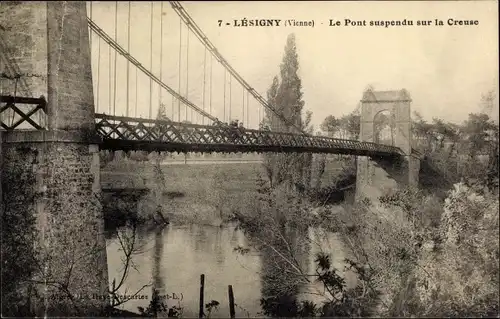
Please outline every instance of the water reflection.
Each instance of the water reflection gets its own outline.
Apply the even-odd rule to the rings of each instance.
[[[163,228],[159,228],[155,231],[154,238],[154,252],[152,258],[152,265],[153,269],[152,274],[152,282],[151,297],[155,293],[159,295],[158,303],[166,303],[167,300],[164,300],[168,294],[165,284],[161,270],[162,258],[164,249],[163,238]],[[158,309],[155,308],[155,314]]]
[[[129,294],[136,291],[146,284],[164,285],[164,293],[167,297],[180,296],[181,300],[167,299],[167,304],[171,306],[179,302],[183,307],[183,317],[198,317],[199,287],[200,274],[205,274],[205,304],[216,299],[220,304],[218,311],[214,316],[229,316],[229,309],[227,291],[227,285],[233,285],[235,301],[239,306],[236,310],[236,317],[247,317],[247,310],[253,318],[260,309],[259,303],[260,293],[260,285],[258,274],[260,267],[260,260],[256,252],[242,255],[234,251],[234,242],[239,243],[243,246],[248,246],[243,233],[230,226],[221,228],[216,227],[192,225],[188,226],[173,226],[169,225],[160,233],[138,233],[139,240],[147,243],[143,254],[133,255],[134,266],[120,292]],[[108,244],[108,266],[111,280],[120,276],[123,267],[121,259],[123,254],[119,251],[119,244],[117,240],[112,238]],[[151,288],[147,294],[148,300],[136,299],[128,301],[122,308],[131,311],[136,311],[138,306],[146,308],[151,299]],[[155,277],[160,279],[151,280]]]
[[[133,255],[133,267],[120,293],[125,294],[133,294],[145,284],[151,284],[141,294],[149,299],[132,299],[121,308],[136,312],[139,306],[146,308],[151,300],[152,289],[159,289],[162,296],[167,296],[163,300],[169,306],[180,304],[183,308],[183,317],[198,317],[200,275],[205,273],[205,304],[216,299],[220,304],[219,309],[211,317],[229,317],[229,311],[227,287],[232,284],[236,303],[236,317],[251,317],[262,316],[263,310],[270,315],[286,316],[295,313],[295,302],[314,297],[311,293],[321,291],[322,286],[314,282],[314,278],[307,275],[315,273],[314,254],[319,251],[331,252],[333,264],[340,269],[344,268],[341,261],[344,257],[339,241],[332,235],[320,230],[286,228],[272,238],[266,238],[267,244],[258,252],[253,250],[243,255],[233,250],[237,246],[246,247],[251,246],[244,234],[234,226],[217,227],[196,225],[182,226],[169,225],[161,231],[139,232],[137,241],[144,244],[143,253]],[[110,280],[120,277],[123,266],[117,238],[109,238],[108,243],[108,261]],[[265,298],[269,301],[261,308],[261,298]],[[316,303],[322,300],[315,298]]]
[[[269,238],[267,243],[261,249],[263,261],[261,281],[262,281],[262,307],[265,314],[271,316],[286,317],[295,316],[297,313],[297,304],[299,301],[299,293],[303,291],[309,277],[308,254],[310,250],[307,229],[282,228],[276,231],[276,236]]]

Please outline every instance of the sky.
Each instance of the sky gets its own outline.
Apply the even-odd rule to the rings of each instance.
[[[180,3],[222,55],[243,78],[264,97],[274,76],[278,74],[287,36],[293,32],[296,38],[305,105],[304,110],[313,111],[313,124],[317,127],[327,115],[341,116],[355,110],[366,87],[371,86],[376,90],[397,90],[405,88],[412,97],[412,111],[418,111],[427,120],[437,117],[453,122],[462,122],[470,112],[478,112],[481,95],[492,90],[498,95],[498,26],[497,3],[493,1],[432,1],[390,2],[374,1],[340,2],[290,1],[268,2],[207,1]],[[247,94],[237,82],[227,74],[224,81],[224,69],[205,50],[198,39],[182,25],[179,33],[179,18],[168,2],[159,2],[153,3],[153,30],[151,34],[151,2],[132,2],[128,21],[128,2],[118,2],[116,41],[142,64],[165,83],[200,107],[221,119],[240,119],[254,127],[263,113],[257,101]],[[126,60],[118,55],[116,72],[116,98],[114,91],[114,58],[114,50],[109,60],[108,46],[94,33],[91,38],[93,72],[97,111],[109,113],[115,105],[117,115],[125,115],[128,95],[129,115],[147,117],[151,106],[151,113],[155,116],[160,102],[167,106],[167,117],[201,123],[201,118],[185,112],[183,106],[179,115],[177,102],[156,84],[150,87],[149,79],[139,71],[136,79],[136,68],[130,65],[128,77]],[[110,37],[115,38],[115,2],[92,2],[92,11],[88,3],[88,14]],[[243,19],[281,19],[280,27],[237,27],[223,24]],[[369,21],[404,20],[413,20],[414,26],[369,27]],[[478,20],[480,24],[473,26],[447,26],[447,19],[464,20]],[[297,27],[283,26],[284,20],[314,21],[314,27]],[[345,19],[367,22],[368,26],[344,26]],[[416,26],[417,20],[432,20],[432,26]],[[342,26],[329,26],[330,19],[341,21]],[[434,26],[435,19],[443,20],[445,26]],[[218,20],[224,20],[220,27]]]

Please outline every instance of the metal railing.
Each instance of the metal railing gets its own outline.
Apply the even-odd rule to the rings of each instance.
[[[227,125],[205,125],[177,122],[96,114],[96,128],[98,135],[102,138],[105,149],[123,149],[153,151],[170,151],[237,152],[304,152],[346,154],[372,156],[394,156],[403,154],[402,149],[392,146],[373,143],[319,136],[314,136],[284,132],[278,132],[263,130],[233,128]]]

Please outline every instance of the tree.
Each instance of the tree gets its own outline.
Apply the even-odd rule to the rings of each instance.
[[[394,111],[390,113],[392,114],[388,115],[383,113],[379,113],[375,116],[374,121],[374,139],[375,143],[387,142],[386,136],[381,132],[389,130],[390,134],[390,141],[391,145],[394,145],[395,121]]]
[[[279,80],[277,76],[275,76],[271,85],[267,92],[267,100],[270,105],[276,110],[278,106],[276,103],[276,99],[278,91],[279,84]],[[271,112],[266,109],[266,115],[262,121],[262,126],[267,126],[272,129],[275,130],[275,126],[278,121],[275,120],[275,114]]]
[[[480,152],[485,150],[494,135],[495,128],[497,127],[490,119],[488,115],[481,113],[477,114],[471,113],[469,116],[468,120],[463,123],[464,130],[467,135],[469,144],[469,153],[470,157],[473,157]]]
[[[499,104],[498,103],[497,98],[495,91],[491,90],[486,93],[487,94],[482,94],[481,99],[480,105],[481,109],[481,113],[483,113],[488,114],[493,121],[494,122],[498,123],[499,117],[498,108],[494,106]]]
[[[160,121],[171,121],[171,120],[166,114],[166,106],[164,103],[160,103],[156,119]]]
[[[441,119],[433,118],[433,121],[431,133],[433,133],[435,138],[438,142],[439,149],[443,149],[445,141],[447,140],[451,142],[456,143],[459,137],[459,129],[455,124],[445,122]],[[452,145],[454,148],[454,144]]]
[[[295,39],[295,34],[290,34],[287,39],[284,56],[280,68],[280,77],[274,77],[273,82],[267,93],[268,102],[278,114],[277,115],[267,109],[264,124],[269,125],[272,131],[296,132],[295,126],[303,130],[307,129],[312,132],[312,128],[308,128],[310,120],[310,112],[306,117],[305,121],[302,120],[302,112],[304,105],[301,80],[298,74],[299,65]],[[311,156],[300,154],[296,155],[270,154],[266,154],[264,165],[271,185],[276,186],[286,181],[292,184],[308,186],[310,177]]]
[[[301,80],[298,74],[299,64],[295,38],[295,34],[290,34],[287,39],[284,56],[280,68],[281,81],[278,90],[276,97],[276,103],[283,116],[290,122],[300,127],[302,123],[302,110],[304,105]],[[291,127],[287,127],[289,131],[293,129]]]
[[[430,151],[432,144],[434,140],[434,136],[432,133],[432,124],[427,123],[423,118],[419,112],[415,111],[413,112],[414,117],[412,121],[412,133],[414,136],[414,138],[417,142],[420,150],[424,152],[424,153]],[[420,143],[420,141],[424,141],[424,143]]]
[[[358,139],[360,130],[360,115],[355,112],[351,112],[351,113],[347,115],[343,115],[342,117],[338,118],[332,115],[330,115],[325,118],[320,126],[321,130],[327,133],[328,136],[332,137],[336,135],[336,133],[340,133],[340,138],[351,139]]]
[[[332,115],[330,115],[325,118],[320,126],[321,130],[327,133],[328,136],[333,137],[335,136],[335,133],[339,132],[341,127],[341,123],[339,119]]]
[[[355,112],[357,111],[355,111],[343,116],[339,119],[338,120],[341,133],[341,138],[352,139],[357,139],[359,138],[360,128],[360,115]]]
[[[313,155],[312,153],[302,153],[298,155],[300,160],[301,165],[300,165],[299,169],[302,169],[302,185],[307,189],[311,187],[312,177]],[[312,112],[308,110],[306,113],[305,118],[300,128],[308,134],[313,135],[314,131],[314,126],[310,124],[312,119]]]

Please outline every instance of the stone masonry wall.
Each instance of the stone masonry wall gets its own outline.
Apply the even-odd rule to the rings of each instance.
[[[408,157],[409,165],[409,185],[413,187],[418,187],[419,183],[420,167],[420,158],[416,156],[412,155]]]
[[[372,160],[366,157],[358,157],[356,193],[356,199],[367,198],[374,202],[378,201],[379,197],[397,188],[404,178],[405,173],[400,165],[394,163],[394,165],[383,161],[378,161]]]
[[[4,164],[2,168],[2,185],[5,202],[5,216],[19,215],[34,216],[38,240],[35,240],[34,250],[37,258],[33,278],[42,282],[47,281],[48,285],[40,284],[38,291],[44,294],[33,306],[38,315],[59,315],[64,314],[97,315],[105,303],[93,295],[105,295],[107,290],[106,256],[102,210],[94,185],[98,183],[99,165],[95,165],[95,154],[90,152],[89,145],[81,144],[57,143],[12,143],[3,145]],[[15,171],[23,174],[15,174],[16,178],[10,178]],[[25,230],[30,233],[30,227]]]
[[[387,161],[365,157],[358,157],[356,191],[356,199],[358,200],[364,197],[368,198],[373,201],[377,201],[378,197],[400,186],[416,185],[415,180],[418,182],[418,176],[419,164],[418,160],[410,156],[405,156],[397,161]],[[361,111],[360,141],[374,142],[374,119],[377,114],[383,111],[388,111],[394,114],[396,122],[396,128],[394,146],[399,147],[404,153],[409,155],[411,152],[411,132],[410,101],[406,91],[390,91],[391,96],[387,99],[377,100],[376,96],[387,96],[387,92],[365,92],[362,102]]]
[[[6,76],[13,76],[16,74],[22,74],[17,84],[17,95],[22,96],[39,97],[43,95],[47,98],[48,91],[47,80],[48,70],[47,49],[47,27],[46,16],[47,14],[45,2],[24,1],[4,1],[0,3],[0,25],[1,29],[0,46],[0,72],[5,73]],[[16,89],[14,80],[4,77],[0,79],[0,86],[2,89],[2,94],[13,95]]]
[[[94,103],[91,60],[86,9],[86,2],[50,1],[47,4],[47,23],[48,37],[47,41],[48,53],[48,112],[50,129],[76,131],[83,133],[92,131],[94,127]]]
[[[46,282],[36,290],[43,298],[33,305],[38,315],[76,314],[88,316],[94,315],[105,305],[107,301],[93,298],[106,295],[108,284],[102,212],[99,201],[99,159],[96,145],[90,145],[94,126],[94,103],[88,30],[85,2],[69,1],[34,2],[11,2],[0,2],[0,23],[1,31],[0,51],[1,65],[8,76],[20,74],[17,95],[37,97],[43,94],[47,99],[48,131],[16,131],[4,133],[2,147],[2,196],[6,219],[16,221],[16,216],[23,216],[33,221],[34,229],[26,228],[25,234],[17,234],[19,243],[14,243],[13,247],[23,245],[32,247],[31,252],[37,259],[35,272],[30,279]],[[9,233],[20,230],[13,222],[1,229]],[[2,81],[6,86],[4,92],[14,94],[13,85],[7,87],[8,81]],[[16,285],[16,289],[23,289],[22,285]],[[73,307],[75,301],[78,308]]]
[[[46,5],[44,2],[2,1],[0,7],[0,94],[4,95],[38,97],[48,95],[48,86],[47,82],[48,76],[47,41]],[[46,116],[39,111],[33,118],[38,123],[45,126]],[[12,111],[8,110],[2,113],[3,120],[12,119]],[[33,128],[25,121],[18,127],[26,129]],[[26,113],[32,108],[20,105],[20,109]]]

